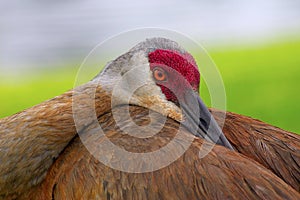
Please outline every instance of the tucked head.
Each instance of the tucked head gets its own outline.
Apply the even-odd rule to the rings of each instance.
[[[164,38],[152,38],[138,44],[126,53],[109,63],[101,73],[94,79],[99,81],[111,92],[113,97],[117,99],[117,104],[132,104],[142,106],[156,111],[164,115],[172,118],[182,123],[194,135],[204,138],[232,149],[232,148],[210,113],[198,95],[200,79],[200,74],[196,63],[193,57],[175,42]]]

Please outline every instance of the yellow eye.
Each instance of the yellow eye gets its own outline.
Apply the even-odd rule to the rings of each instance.
[[[160,81],[166,81],[167,79],[167,75],[165,71],[163,69],[159,68],[155,68],[153,71],[153,75],[155,80]]]

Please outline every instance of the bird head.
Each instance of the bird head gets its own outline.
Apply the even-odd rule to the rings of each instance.
[[[194,135],[224,146],[231,149],[232,147],[226,138],[203,102],[199,96],[199,92],[200,74],[197,65],[192,55],[179,46],[176,42],[163,38],[151,38],[140,43],[113,61],[107,64],[100,74],[94,78],[94,81],[98,81],[104,88],[112,94],[112,105],[132,104],[145,107],[160,113],[181,123]]]

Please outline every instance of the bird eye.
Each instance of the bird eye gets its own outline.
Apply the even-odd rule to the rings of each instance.
[[[155,68],[153,71],[153,75],[155,80],[160,81],[166,81],[167,79],[167,75],[165,71],[163,69],[159,68]]]

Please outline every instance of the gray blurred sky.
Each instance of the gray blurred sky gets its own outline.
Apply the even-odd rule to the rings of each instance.
[[[191,36],[206,46],[224,43],[247,43],[247,41],[260,40],[283,35],[299,35],[300,31],[300,0],[266,0],[262,1],[256,0],[249,1],[237,0],[185,0],[155,0],[149,1],[133,0],[129,1],[119,0],[102,1],[92,0],[81,1],[77,0],[56,1],[36,0],[15,0],[7,1],[1,0],[0,5],[0,69],[5,70],[11,68],[18,69],[36,65],[47,66],[72,60],[82,60],[85,56],[95,45],[109,37],[120,32],[141,27],[158,27],[176,30]]]

